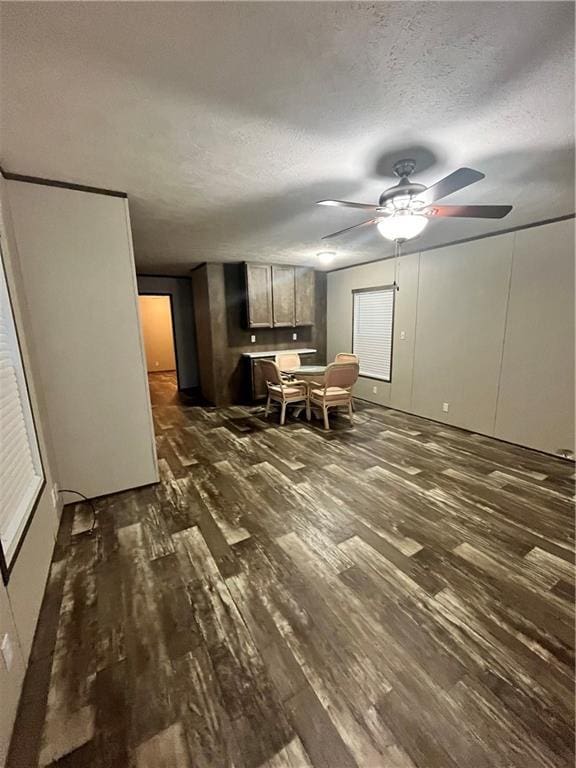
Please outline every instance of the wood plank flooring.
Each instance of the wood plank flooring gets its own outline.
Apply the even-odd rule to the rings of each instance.
[[[205,409],[177,404],[171,377],[155,375],[152,390],[162,484],[98,500],[97,530],[89,536],[90,516],[82,505],[65,510],[8,765],[78,768],[458,768],[564,768],[574,763],[573,464],[387,409],[359,404],[353,429],[345,417],[335,417],[330,433],[299,419],[279,429],[275,413],[265,421],[261,408]]]

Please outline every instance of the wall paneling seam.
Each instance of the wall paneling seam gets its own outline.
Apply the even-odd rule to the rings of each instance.
[[[413,412],[414,406],[413,398],[414,384],[414,378],[416,355],[416,344],[418,328],[418,312],[420,297],[421,258],[421,251],[418,255],[417,282],[416,289],[415,313],[414,322],[414,332],[412,355],[410,387],[410,408]]]
[[[500,360],[498,372],[498,378],[492,432],[492,436],[496,435],[496,427],[500,402],[501,387],[503,371],[505,350],[506,344],[508,324],[510,309],[510,302],[512,282],[516,255],[516,249],[517,233],[513,232],[513,239],[510,264],[504,321]]]

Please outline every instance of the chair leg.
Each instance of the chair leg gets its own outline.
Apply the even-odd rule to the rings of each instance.
[[[281,410],[280,425],[284,425],[285,423],[286,409],[286,402],[282,402]]]
[[[309,400],[307,400],[306,403],[306,417],[307,421],[310,421],[311,419],[311,405]]]
[[[264,416],[267,417],[269,413],[270,408],[271,400],[270,394],[268,394],[265,410]]]
[[[351,401],[350,399],[348,408],[349,414],[350,423],[353,424],[353,408],[352,399]]]
[[[324,428],[327,430],[331,429],[330,428],[328,416],[328,409],[327,407],[323,407]]]

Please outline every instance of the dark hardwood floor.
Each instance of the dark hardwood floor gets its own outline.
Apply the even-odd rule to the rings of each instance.
[[[162,484],[99,500],[96,533],[89,535],[90,513],[83,505],[65,510],[10,757],[10,767],[109,768],[307,768],[561,768],[573,765],[573,697],[574,623],[573,604],[574,466],[567,462],[391,410],[359,404],[353,429],[344,416],[335,418],[330,433],[300,419],[278,428],[276,412],[266,421],[260,408],[205,409],[174,404],[172,380],[158,375],[151,381]]]

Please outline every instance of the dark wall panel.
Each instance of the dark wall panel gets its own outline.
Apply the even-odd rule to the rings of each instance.
[[[222,264],[208,263],[194,270],[192,274],[202,393],[206,399],[218,406],[248,402],[250,397],[249,361],[241,356],[243,352],[310,347],[318,350],[315,356],[306,358],[307,362],[326,363],[326,273],[316,273],[316,320],[314,326],[293,328],[267,328],[247,329],[246,305],[243,263]],[[257,340],[254,344],[250,342],[251,335],[255,335]],[[295,331],[299,338],[293,342],[292,335]]]

